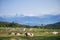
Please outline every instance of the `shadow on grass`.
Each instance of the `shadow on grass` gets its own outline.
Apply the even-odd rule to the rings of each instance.
[[[0,37],[0,40],[60,40],[60,36],[41,36],[29,37],[24,36],[21,36],[17,37]]]

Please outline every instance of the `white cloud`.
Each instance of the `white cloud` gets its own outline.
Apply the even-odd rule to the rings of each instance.
[[[39,11],[31,11],[27,12],[26,10],[26,12],[22,12],[22,15],[27,16],[39,16],[50,15],[56,15],[60,14],[60,11],[56,10],[39,10],[41,11],[37,10]]]
[[[14,13],[1,13],[0,16],[12,17],[16,16],[20,17],[18,16],[35,16],[40,17],[44,17],[44,15],[56,15],[60,14],[60,11],[58,10],[40,10],[34,11],[36,10],[31,11],[33,10],[28,10],[24,11],[22,10],[21,12],[17,13],[18,12]]]
[[[60,10],[59,5],[60,7],[59,3],[60,4],[57,0],[49,0],[51,1],[45,0],[44,1],[42,0],[38,1],[24,1],[18,2],[20,1],[16,2],[18,1],[14,2],[16,1],[12,2],[8,1],[5,5],[5,2],[1,1],[4,3],[0,6],[2,6],[0,10],[1,10],[0,13],[1,11],[0,16],[2,16],[12,17],[17,16],[39,16],[37,17],[42,16],[43,17],[45,15],[55,15],[60,14]]]

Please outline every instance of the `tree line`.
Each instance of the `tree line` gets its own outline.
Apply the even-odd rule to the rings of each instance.
[[[31,28],[44,28],[42,29],[47,28],[60,28],[60,22],[59,22],[52,24],[48,24],[44,26],[43,25],[43,24],[39,26],[32,26],[28,25],[20,24],[13,22],[0,22],[0,27],[20,27]]]

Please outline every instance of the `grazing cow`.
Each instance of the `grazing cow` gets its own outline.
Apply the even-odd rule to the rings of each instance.
[[[22,35],[19,33],[15,33],[15,35],[20,36],[18,35]]]
[[[23,31],[26,31],[26,28],[24,28]]]
[[[33,37],[34,36],[33,33],[27,33],[26,31],[25,35],[28,36]]]
[[[15,32],[10,32],[7,34],[11,35],[15,35]]]
[[[58,34],[58,32],[54,32],[56,31],[52,32],[52,34],[56,34],[54,35]]]

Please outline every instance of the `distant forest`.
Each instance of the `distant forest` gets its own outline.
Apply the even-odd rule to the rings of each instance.
[[[43,25],[39,26],[36,26],[24,25],[13,22],[0,22],[0,27],[20,27],[31,28],[60,28],[60,22],[59,22],[52,24],[48,24],[44,26]]]

